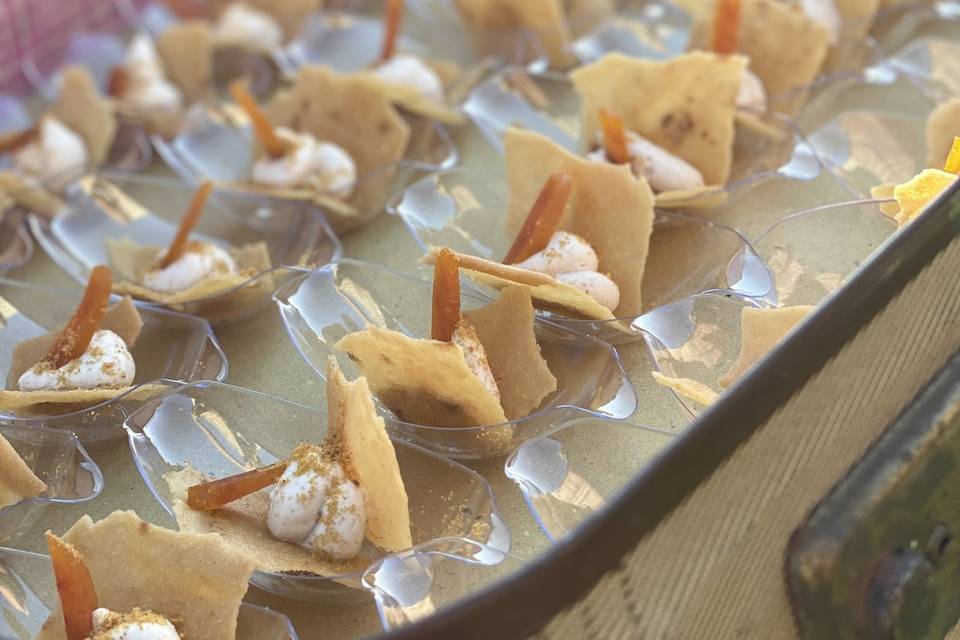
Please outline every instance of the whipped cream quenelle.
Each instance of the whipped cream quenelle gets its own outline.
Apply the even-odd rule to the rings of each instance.
[[[101,607],[94,610],[92,616],[93,628],[90,640],[181,640],[180,636],[171,622],[159,614],[138,609],[134,609],[130,614],[120,614]]]
[[[689,163],[649,140],[632,131],[626,131],[627,149],[631,159],[630,164],[631,170],[635,176],[642,176],[646,178],[654,192],[695,190],[704,187],[705,183],[702,174]],[[599,136],[601,147],[587,155],[589,159],[601,162],[607,161],[607,155],[602,146],[602,136]]]
[[[619,305],[620,292],[618,286],[607,276],[598,272],[599,260],[594,250],[583,238],[565,231],[558,231],[553,234],[547,247],[513,266],[547,274],[562,282],[581,290],[595,299],[598,303],[612,311]]]
[[[185,290],[214,275],[227,275],[236,273],[237,269],[236,263],[232,256],[222,248],[206,243],[192,243],[181,257],[163,269],[154,269],[146,273],[143,278],[143,285],[152,290],[171,294]]]
[[[327,455],[322,448],[314,445],[299,445],[285,471],[271,491],[266,524],[271,534],[279,540],[297,544],[318,555],[337,560],[354,558],[360,551],[365,537],[366,521],[366,509],[363,491],[348,478],[339,462]]]
[[[842,19],[838,10],[835,0],[801,0],[800,5],[805,15],[813,21],[819,23],[826,28],[830,36],[829,42],[834,45],[839,42],[842,25]]]
[[[738,93],[735,106],[761,112],[766,111],[768,103],[767,97],[764,85],[758,76],[748,69],[744,68]]]
[[[412,88],[429,100],[436,102],[444,102],[444,96],[443,85],[437,73],[418,57],[398,53],[374,68],[374,72],[383,80],[388,83]]]
[[[22,374],[18,381],[20,391],[54,391],[74,389],[94,389],[104,387],[122,387],[131,385],[135,377],[135,362],[124,341],[114,332],[107,330],[98,330],[94,334],[88,347],[81,357],[71,361],[58,369],[51,369],[42,363],[35,365]]]
[[[274,49],[282,46],[284,38],[283,30],[280,24],[268,13],[256,9],[242,2],[234,2],[229,5],[220,16],[215,27],[215,34],[221,42],[249,45],[262,49]]]
[[[145,33],[138,33],[132,40],[127,51],[124,67],[129,77],[129,86],[125,87],[121,99],[127,104],[137,109],[152,113],[161,112],[177,112],[183,105],[183,96],[179,89],[166,79],[161,61],[152,40]]]
[[[19,170],[43,181],[57,179],[72,171],[78,170],[87,164],[88,156],[84,140],[79,135],[55,118],[47,116],[40,121],[38,137],[13,154],[13,163]]]
[[[298,133],[282,126],[275,132],[288,146],[287,153],[282,157],[275,159],[266,154],[255,162],[252,172],[253,182],[279,187],[291,187],[310,186],[322,191],[329,192],[344,198],[349,197],[357,180],[357,173],[354,161],[344,149],[332,143],[319,141],[309,133]]]
[[[495,378],[488,362],[485,350],[474,328],[462,318],[454,330],[450,341],[462,349],[466,364],[486,389],[499,401],[501,397]]]

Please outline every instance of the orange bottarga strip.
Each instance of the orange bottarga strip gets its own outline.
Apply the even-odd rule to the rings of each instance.
[[[380,56],[380,62],[384,62],[390,59],[395,54],[396,43],[404,13],[404,0],[388,0],[386,4],[384,19],[384,32],[382,48]]]
[[[232,98],[245,112],[251,120],[255,135],[268,155],[273,158],[280,158],[286,154],[287,146],[277,135],[265,114],[247,88],[246,81],[237,79],[229,85],[229,91]]]
[[[197,510],[215,510],[223,508],[227,504],[263,489],[277,482],[284,472],[287,466],[287,462],[280,462],[263,468],[188,487],[187,503],[190,508]]]
[[[50,348],[42,361],[55,370],[73,360],[82,356],[105,315],[112,287],[112,273],[108,267],[100,265],[92,268],[83,297],[75,312]]]
[[[449,342],[460,319],[460,297],[459,260],[456,254],[450,250],[445,248],[437,255],[434,266],[434,278],[432,296],[432,312],[431,337],[435,340]]]
[[[46,537],[63,614],[67,640],[84,640],[90,637],[92,630],[92,614],[98,605],[96,592],[90,572],[83,559],[74,547],[48,531]]]
[[[944,171],[956,174],[960,174],[960,137],[954,137],[953,143],[944,166]]]
[[[712,49],[714,53],[725,55],[731,54],[737,51],[741,8],[741,0],[716,0],[716,5],[713,25],[712,42]]]
[[[107,95],[117,98],[123,97],[129,91],[132,79],[128,70],[122,66],[117,66],[112,69],[109,74],[107,84]]]
[[[29,128],[0,136],[0,153],[12,153],[26,146],[35,140],[39,135],[39,125],[35,125]]]
[[[559,224],[572,190],[573,182],[572,177],[564,171],[559,171],[550,175],[544,185],[514,242],[503,261],[504,264],[514,264],[522,261],[546,247]]]
[[[630,159],[623,121],[619,116],[605,109],[601,109],[599,113],[599,118],[602,131],[604,148],[608,159],[612,162],[618,164],[626,164]]]
[[[208,198],[213,189],[213,182],[203,182],[197,191],[187,210],[182,218],[176,235],[160,264],[161,269],[165,268],[180,258],[186,250],[189,235],[200,218]]]

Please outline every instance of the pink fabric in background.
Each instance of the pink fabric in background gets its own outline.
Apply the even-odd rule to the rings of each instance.
[[[22,94],[30,91],[30,86],[21,72],[23,61],[32,58],[41,67],[56,63],[68,47],[71,35],[85,31],[121,31],[130,26],[124,19],[117,5],[125,0],[0,0],[0,92]],[[139,7],[146,5],[149,0],[126,0],[127,4]]]

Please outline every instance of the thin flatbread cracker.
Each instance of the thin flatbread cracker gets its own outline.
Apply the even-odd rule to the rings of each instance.
[[[628,167],[590,161],[573,154],[542,135],[510,127],[505,135],[506,163],[509,192],[505,230],[508,237],[514,237],[521,227],[546,180],[552,173],[563,170],[572,176],[574,184],[567,210],[558,227],[584,238],[594,249],[599,259],[599,271],[608,275],[620,288],[620,302],[612,314],[621,318],[642,314],[641,285],[653,227],[653,195],[645,179],[634,177]]]
[[[36,213],[49,220],[55,216],[66,207],[65,202],[25,177],[11,171],[0,171],[0,191],[14,201],[21,207],[31,212]]]
[[[220,534],[228,547],[253,560],[258,570],[278,572],[304,572],[321,576],[332,576],[364,570],[371,560],[362,554],[348,561],[335,561],[319,557],[306,548],[276,539],[270,533],[266,524],[267,513],[269,508],[269,488],[239,499],[216,511],[201,511],[192,509],[186,504],[187,492],[189,487],[208,481],[207,477],[189,466],[183,470],[165,474],[164,478],[175,501],[173,507],[180,531]]]
[[[926,164],[928,168],[942,169],[950,152],[955,137],[960,136],[960,97],[952,97],[937,106],[928,116],[926,126],[926,137],[927,155]]]
[[[894,186],[893,195],[899,208],[893,217],[900,226],[909,223],[926,210],[929,204],[937,200],[940,195],[957,181],[958,176],[938,169],[926,169],[907,182]]]
[[[387,434],[383,418],[378,415],[366,380],[362,377],[348,383],[334,357],[330,355],[327,366],[328,440],[339,447],[339,458],[346,474],[364,490],[367,516],[365,535],[373,543],[387,552],[397,552],[413,547],[408,500],[393,444]]]
[[[230,292],[227,296],[211,301],[211,312],[216,312],[216,306],[221,304],[225,308],[241,307],[255,303],[273,290],[273,277],[266,276],[244,286],[252,277],[269,270],[271,266],[268,248],[265,243],[260,242],[229,248],[228,251],[235,261],[238,271],[233,274],[210,277],[180,292],[169,294],[155,291],[140,284],[146,272],[164,249],[160,247],[140,245],[128,239],[116,240],[107,238],[106,246],[111,266],[116,274],[125,279],[114,283],[115,292],[158,303],[174,308],[180,307],[185,304],[215,297]]]
[[[507,418],[511,420],[527,416],[539,407],[544,399],[557,389],[557,382],[541,352],[534,330],[534,310],[530,292],[523,288],[514,286],[503,290],[498,299],[486,306],[465,312],[464,316],[475,329],[484,348],[489,365],[501,394],[501,404]]]
[[[776,346],[776,344],[813,310],[814,306],[804,305],[767,309],[746,307],[742,310],[741,323],[741,344],[737,361],[725,375],[719,379],[719,385],[725,388],[729,386],[755,363]]]
[[[467,364],[462,349],[454,343],[412,338],[392,330],[371,326],[366,329],[348,334],[335,344],[335,348],[348,354],[357,364],[376,396],[402,420],[419,425],[454,428],[496,425],[508,422],[498,399],[488,391]]]
[[[84,67],[77,65],[71,65],[62,70],[60,90],[56,101],[49,112],[84,139],[89,160],[92,165],[99,165],[107,159],[117,131],[117,120],[110,100],[101,95],[90,72]]]
[[[610,54],[593,63],[579,68],[569,75],[581,100],[582,142],[592,144],[599,130],[599,110],[604,108],[623,118],[624,126],[685,160],[700,171],[708,187],[723,186],[729,178],[732,165],[736,100],[746,59],[741,56],[720,56],[704,52],[692,52],[664,61],[645,60],[618,54]]]
[[[409,112],[441,123],[453,125],[462,124],[465,120],[463,114],[443,103],[427,98],[417,88],[406,85],[386,82],[371,71],[359,74],[377,90],[393,103]]]
[[[15,391],[20,376],[44,357],[59,335],[61,327],[55,331],[21,342],[14,350],[6,384],[7,390],[0,390],[0,409],[21,413],[31,413],[35,411],[51,409],[50,405],[60,405],[64,408],[91,406],[129,392],[135,388],[130,386],[90,389],[76,389],[60,391]],[[101,329],[114,331],[131,349],[135,344],[143,323],[131,298],[127,297],[108,309],[101,324]],[[132,398],[145,398],[153,394],[159,386],[155,385],[142,385],[134,390]]]
[[[345,219],[337,218],[332,219],[336,231],[344,231],[360,225],[380,213],[398,162],[405,156],[411,137],[410,126],[397,111],[389,99],[362,74],[339,74],[325,67],[307,65],[301,68],[292,87],[275,95],[266,108],[271,124],[310,133],[319,139],[337,144],[349,153],[356,165],[359,181],[348,203],[360,214]]]
[[[38,496],[48,489],[46,484],[37,477],[26,463],[19,455],[7,439],[0,435],[0,509],[17,503],[23,500]]]
[[[564,69],[573,65],[576,61],[569,49],[571,38],[562,0],[453,0],[466,24],[482,32],[514,30],[528,30],[535,34],[548,57],[552,69]]]
[[[167,28],[158,38],[156,42],[157,52],[163,63],[166,75],[169,79],[183,94],[187,104],[193,103],[204,97],[213,84],[213,56],[214,40],[211,28],[208,22],[200,19],[193,19],[176,23]]]
[[[656,382],[660,385],[670,389],[679,395],[703,406],[707,406],[713,403],[720,396],[717,392],[701,382],[688,378],[683,378],[667,376],[659,372],[653,371],[652,376]]]
[[[778,110],[792,112],[801,105],[804,97],[799,91],[810,86],[822,68],[830,46],[830,37],[827,28],[806,16],[798,4],[790,4],[775,0],[742,0],[738,47],[738,52],[748,57],[750,68],[761,80],[768,96],[772,98],[783,98],[792,92],[797,93],[791,99],[775,101]],[[713,11],[703,14],[695,26],[690,41],[690,49],[708,49],[713,27]]]
[[[235,640],[239,609],[254,567],[248,558],[229,548],[219,536],[177,532],[143,522],[133,511],[117,511],[95,524],[89,516],[82,517],[62,538],[77,549],[89,569],[96,590],[98,605],[124,614],[137,607],[153,611],[174,621],[182,637],[209,640]],[[61,640],[65,637],[61,612],[58,608],[41,630],[37,640]]]
[[[870,189],[871,198],[878,199],[894,198],[895,189],[897,185],[893,183],[884,183],[873,187]],[[900,211],[900,206],[896,201],[877,204],[883,214],[895,219]]]

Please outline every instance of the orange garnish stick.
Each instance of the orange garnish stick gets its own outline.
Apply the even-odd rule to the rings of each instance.
[[[189,235],[200,218],[208,198],[213,189],[213,182],[203,182],[196,192],[187,210],[182,218],[176,234],[168,250],[160,263],[160,269],[165,268],[180,258],[185,252]]]
[[[432,310],[431,337],[435,340],[449,342],[452,338],[455,329],[460,320],[460,297],[459,260],[456,254],[451,250],[444,248],[437,255],[434,266],[434,278],[432,294]]]
[[[112,287],[112,274],[109,268],[103,265],[94,267],[90,274],[83,297],[75,312],[50,348],[42,361],[55,370],[73,360],[83,355],[89,345],[105,314]]]
[[[522,261],[546,247],[558,225],[563,214],[571,193],[573,184],[572,177],[563,170],[552,174],[547,179],[516,238],[503,260],[504,264],[514,264]]]
[[[388,0],[386,4],[384,19],[384,32],[382,48],[379,61],[384,62],[390,59],[394,55],[396,47],[396,43],[404,13],[404,4],[403,0]]]
[[[287,146],[277,135],[267,117],[247,88],[246,81],[239,79],[232,82],[229,86],[229,91],[232,98],[246,113],[250,119],[253,126],[254,133],[268,155],[273,158],[280,158],[286,154]]]
[[[599,118],[601,126],[605,151],[608,158],[611,162],[618,164],[624,164],[630,161],[623,121],[619,116],[605,109],[601,109],[599,113]]]
[[[116,98],[121,98],[129,91],[132,79],[128,70],[122,66],[116,66],[111,69],[107,81],[107,95]]]
[[[0,136],[0,153],[11,153],[17,151],[35,140],[39,134],[39,125],[35,125],[31,127],[23,130],[13,132]]]
[[[946,160],[943,170],[949,173],[960,174],[960,137],[954,137],[951,149]]]
[[[263,489],[277,482],[284,472],[287,466],[287,462],[280,462],[272,465],[192,486],[187,489],[187,505],[196,510],[215,510],[223,508],[227,504]]]
[[[83,559],[74,547],[48,531],[46,537],[63,614],[67,640],[84,640],[92,634],[92,615],[97,606],[97,597],[93,581],[88,568]]]
[[[716,0],[716,5],[713,25],[712,42],[712,49],[716,54],[727,55],[737,52],[738,38],[741,8],[741,0]]]

